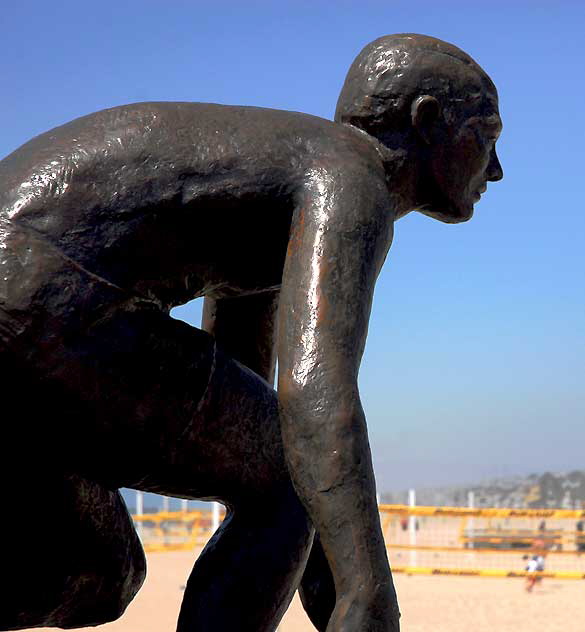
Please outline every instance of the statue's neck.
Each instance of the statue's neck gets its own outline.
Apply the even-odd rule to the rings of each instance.
[[[380,139],[359,128],[351,126],[356,132],[366,136],[369,142],[373,144],[383,165],[392,208],[397,220],[416,208],[416,195],[417,175],[416,170],[418,162],[412,159],[408,147],[408,141],[404,138]]]
[[[416,184],[416,162],[412,160],[407,149],[403,148],[396,149],[392,149],[378,142],[386,176],[387,187],[392,200],[392,205],[395,211],[396,219],[399,219],[413,210],[416,206],[415,200]]]

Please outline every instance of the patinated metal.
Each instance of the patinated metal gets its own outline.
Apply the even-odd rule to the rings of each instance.
[[[398,631],[398,607],[380,527],[368,438],[357,383],[376,278],[390,248],[395,220],[414,209],[450,223],[468,220],[487,183],[503,177],[494,146],[501,128],[495,87],[483,70],[464,52],[445,42],[421,35],[393,35],[369,43],[352,65],[339,99],[335,121],[285,111],[198,103],[152,102],[117,107],[85,116],[34,138],[0,162],[0,359],[3,410],[18,411],[4,418],[5,448],[19,454],[19,467],[6,472],[15,504],[35,489],[47,507],[61,507],[53,541],[21,554],[27,533],[12,535],[13,549],[4,556],[4,577],[16,577],[0,603],[1,630],[47,625],[66,627],[98,624],[118,617],[142,584],[145,560],[117,490],[124,486],[187,498],[216,499],[228,505],[228,517],[196,562],[185,591],[178,630],[273,631],[300,584],[304,606],[320,631]],[[171,307],[205,296],[203,324],[199,330],[169,317]],[[278,393],[273,387],[276,356],[279,362]]]

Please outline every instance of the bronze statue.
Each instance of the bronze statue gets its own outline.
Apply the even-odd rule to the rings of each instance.
[[[26,549],[33,527],[26,527],[4,559],[4,576],[12,578],[0,606],[1,630],[47,625],[68,627],[98,624],[119,617],[144,577],[144,557],[117,491],[122,486],[188,498],[221,500],[228,508],[228,517],[195,564],[185,592],[177,630],[273,631],[299,585],[306,610],[319,630],[354,632],[399,630],[398,608],[379,522],[368,440],[357,384],[375,281],[392,241],[394,220],[413,210],[450,223],[468,220],[487,183],[503,177],[494,146],[501,129],[495,85],[469,56],[450,44],[422,35],[392,35],[369,44],[354,61],[341,93],[334,122],[299,113],[198,103],[143,103],[117,107],[86,116],[38,136],[0,162],[0,359],[4,418],[5,472],[15,503],[32,493],[60,522],[49,526],[51,538]],[[169,309],[201,295],[206,297],[201,331],[170,318]],[[273,388],[276,355],[279,361],[278,394]],[[18,466],[5,465],[17,453]]]

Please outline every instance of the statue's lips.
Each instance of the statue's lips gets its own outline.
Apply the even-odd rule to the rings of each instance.
[[[484,183],[473,193],[473,199],[474,203],[479,201],[479,200],[481,196],[487,189],[487,185],[488,184]]]

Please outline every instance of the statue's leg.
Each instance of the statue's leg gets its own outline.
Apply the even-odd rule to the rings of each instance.
[[[222,496],[232,508],[223,528],[204,551],[196,564],[185,594],[179,625],[179,632],[187,632],[192,629],[235,629],[252,632],[275,629],[298,584],[307,556],[306,515],[292,487],[282,454],[276,393],[253,373],[219,352],[216,357],[216,369],[191,430],[185,437],[191,446],[210,445],[209,432],[215,433],[216,424],[226,430],[226,440],[221,446],[225,456],[218,459],[213,478],[221,482]],[[335,603],[335,592],[332,575],[318,539],[311,549],[309,560],[302,577],[301,596],[304,607],[318,630],[325,630]],[[233,560],[237,560],[237,566],[253,569],[254,582],[247,581],[245,587],[236,571],[224,575],[219,583],[209,581],[219,567],[234,569]],[[258,603],[263,595],[267,600],[262,608],[251,611],[246,602]],[[189,459],[190,449],[185,450],[183,458]],[[235,410],[239,412],[238,418],[230,420]],[[228,609],[221,606],[222,601],[231,604]],[[210,592],[210,584],[217,588]],[[228,481],[232,491],[225,486]]]
[[[88,333],[70,336],[59,360],[51,359],[50,379],[60,384],[77,406],[76,423],[67,423],[71,466],[89,478],[114,487],[125,486],[190,498],[216,498],[229,506],[229,518],[196,563],[187,587],[179,623],[180,631],[237,629],[243,632],[274,631],[299,584],[314,533],[305,512],[292,487],[283,457],[276,393],[265,381],[215,348],[213,337],[154,310],[118,311],[93,326]]]
[[[187,584],[177,628],[178,632],[229,630],[245,632],[273,632],[286,610],[299,583],[311,540],[311,536],[304,511],[292,490],[283,490],[277,495],[260,495],[255,501],[229,511],[227,518],[198,559]]]

